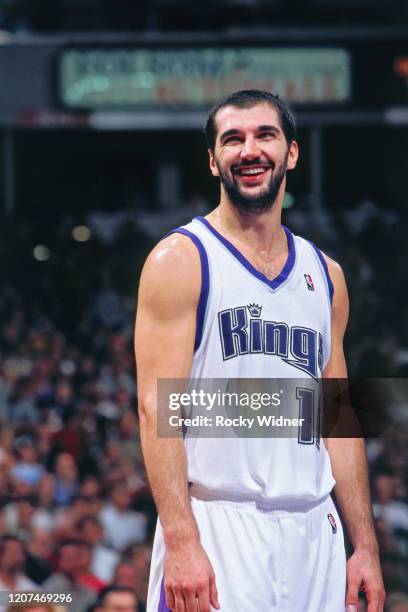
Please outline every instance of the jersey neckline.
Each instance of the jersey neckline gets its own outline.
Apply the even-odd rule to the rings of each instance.
[[[294,267],[296,256],[295,246],[293,234],[287,227],[282,225],[282,227],[286,235],[288,246],[288,256],[285,264],[278,276],[271,280],[266,277],[263,273],[256,269],[242,253],[226,238],[217,230],[213,226],[209,221],[202,216],[198,216],[194,218],[202,223],[230,252],[252,275],[272,289],[275,290],[281,286],[288,278]]]

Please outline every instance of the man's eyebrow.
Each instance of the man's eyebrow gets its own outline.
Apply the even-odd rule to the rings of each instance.
[[[258,131],[262,132],[267,131],[275,132],[276,133],[280,133],[280,129],[277,127],[273,125],[262,125],[258,127]]]
[[[239,130],[235,128],[230,128],[232,129],[227,130],[221,134],[220,139],[220,141],[222,141],[229,136],[238,134],[239,132]]]

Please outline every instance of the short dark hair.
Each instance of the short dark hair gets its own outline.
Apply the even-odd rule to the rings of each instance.
[[[87,515],[82,517],[78,520],[76,527],[77,526],[78,531],[83,531],[84,528],[87,523],[91,522],[96,525],[100,527],[102,527],[102,525],[99,519],[94,515]]]
[[[70,546],[77,547],[83,546],[85,542],[81,538],[68,537],[62,540],[61,540],[57,548],[59,553],[63,548]]]
[[[248,90],[241,90],[234,92],[212,107],[208,115],[204,128],[204,133],[208,148],[214,150],[217,132],[215,119],[218,111],[225,107],[230,106],[238,108],[251,108],[259,104],[266,103],[277,111],[280,119],[281,126],[285,136],[288,146],[296,137],[296,123],[293,115],[287,106],[279,96],[266,91],[254,89]]]
[[[126,587],[111,585],[106,587],[99,593],[98,598],[98,604],[103,606],[106,602],[106,598],[112,593],[129,593],[135,596],[135,600],[137,601],[137,597],[136,593],[133,589]]]

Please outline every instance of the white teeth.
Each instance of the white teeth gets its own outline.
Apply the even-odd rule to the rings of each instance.
[[[248,175],[257,174],[265,172],[267,170],[264,168],[250,168],[246,169],[242,168],[241,170],[241,174]]]

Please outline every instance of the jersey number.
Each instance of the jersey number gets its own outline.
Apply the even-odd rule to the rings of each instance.
[[[299,419],[300,421],[298,435],[298,443],[308,445],[316,443],[316,447],[320,448],[320,423],[321,401],[320,395],[319,393],[317,412],[315,409],[315,391],[311,389],[299,387],[296,390],[296,398],[299,403]]]

